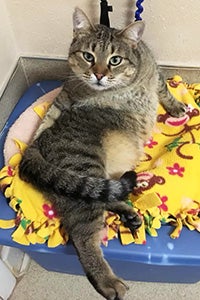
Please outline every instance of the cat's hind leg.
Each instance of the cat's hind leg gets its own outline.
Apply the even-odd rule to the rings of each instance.
[[[103,257],[102,251],[100,247],[100,231],[103,227],[103,214],[99,219],[87,224],[78,224],[78,226],[73,229],[70,235],[72,239],[82,265],[87,277],[96,290],[104,297],[108,300],[123,300],[126,292],[128,288],[122,280],[115,275],[109,265]]]
[[[119,215],[121,220],[123,223],[125,227],[127,227],[133,232],[141,226],[142,222],[141,218],[140,217],[134,209],[124,201],[114,201],[110,202],[107,202],[106,205],[105,209],[109,211],[111,211]],[[132,185],[132,189],[136,186],[137,182],[137,174],[133,171],[127,171],[121,176],[120,181],[125,185],[127,184],[129,187],[131,183]]]

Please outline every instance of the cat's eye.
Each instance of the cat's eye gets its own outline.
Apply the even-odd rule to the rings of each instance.
[[[94,57],[91,53],[87,52],[83,52],[83,56],[86,61],[90,62],[94,62]]]
[[[120,56],[114,56],[110,58],[109,63],[110,65],[115,66],[119,65],[122,61],[122,57]]]

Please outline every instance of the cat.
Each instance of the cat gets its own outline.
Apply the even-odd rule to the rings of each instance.
[[[122,280],[116,276],[104,258],[100,246],[100,233],[104,225],[103,217],[105,209],[119,214],[127,227],[134,231],[141,225],[141,219],[133,209],[125,201],[128,195],[136,185],[136,174],[134,170],[143,153],[143,146],[149,137],[156,119],[156,112],[159,101],[171,115],[178,117],[185,113],[186,107],[181,103],[175,100],[168,90],[155,61],[149,49],[141,39],[144,29],[144,23],[140,21],[132,23],[121,30],[107,27],[103,25],[93,25],[82,9],[76,8],[73,15],[73,38],[69,51],[67,66],[67,75],[62,90],[50,107],[43,121],[39,127],[31,143],[24,154],[19,167],[19,173],[21,178],[31,183],[41,191],[53,204],[73,242],[82,265],[87,277],[97,291],[108,300],[123,300],[128,286]]]

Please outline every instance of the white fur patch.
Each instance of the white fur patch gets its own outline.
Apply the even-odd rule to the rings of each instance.
[[[103,90],[108,88],[109,87],[108,84],[108,78],[109,77],[105,76],[99,81],[94,74],[91,74],[89,84],[90,82],[91,87],[96,90]]]

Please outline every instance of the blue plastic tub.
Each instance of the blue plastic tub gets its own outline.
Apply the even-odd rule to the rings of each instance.
[[[146,245],[137,245],[133,244],[123,247],[117,239],[109,242],[109,247],[102,247],[105,257],[109,262],[117,274],[125,279],[130,280],[153,282],[193,283],[200,281],[200,234],[197,232],[192,232],[184,228],[179,239],[173,240],[169,237],[171,226],[163,226],[158,232],[159,236],[154,238],[148,236]],[[72,274],[84,274],[78,259],[73,245],[69,243],[65,246],[61,246],[54,248],[49,248],[45,245],[39,245],[23,246],[12,241],[11,236],[12,230],[6,230],[0,229],[0,244],[19,248],[31,256],[36,262],[49,271],[54,271]],[[55,81],[44,81],[36,84],[29,88],[25,94],[21,98],[8,119],[0,135],[0,167],[4,166],[3,157],[3,149],[5,138],[10,127],[22,112],[33,102],[39,97],[53,89],[61,85],[61,82]],[[8,206],[6,198],[0,193],[0,219],[8,219],[13,218],[15,214],[12,209]]]

